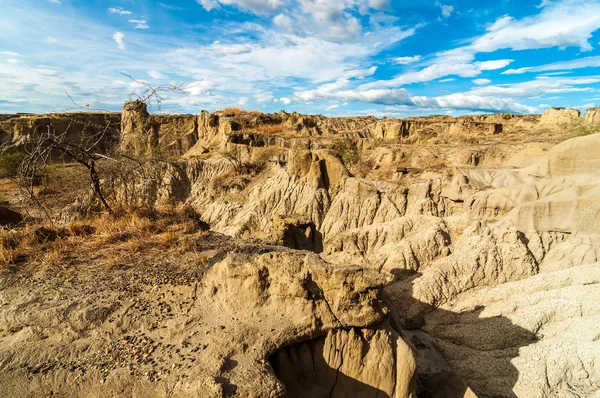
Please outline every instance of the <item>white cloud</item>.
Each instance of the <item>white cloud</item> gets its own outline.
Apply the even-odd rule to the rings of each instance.
[[[371,14],[373,10],[384,10],[389,8],[389,0],[345,0],[335,1],[313,0],[296,0],[280,10],[281,12],[273,18],[273,23],[281,29],[290,34],[307,37],[311,36],[334,42],[356,42],[363,38],[364,28],[360,18],[357,18],[356,13],[363,15],[370,15],[370,21],[373,26],[377,25],[379,28],[383,28],[385,23],[379,26]],[[380,11],[378,19],[383,22],[381,15],[388,15]],[[419,25],[412,28],[413,32],[421,26]]]
[[[0,55],[5,55],[15,57],[19,57],[22,56],[18,53],[10,51],[0,51]]]
[[[10,64],[17,64],[21,62],[21,60],[15,59],[7,59],[6,62]]]
[[[356,69],[345,71],[341,77],[342,78],[348,79],[353,78],[357,78],[361,79],[365,77],[372,76],[378,70],[377,66],[372,66],[372,67],[365,69]]]
[[[487,33],[473,41],[469,48],[476,52],[491,52],[506,48],[517,50],[556,47],[564,48],[577,45],[583,51],[589,51],[593,49],[589,41],[593,32],[600,28],[600,3],[596,0],[587,1],[579,0],[560,0],[558,1],[545,1],[541,6],[541,12],[536,15],[517,20],[509,16],[505,16],[497,20],[487,29]]]
[[[413,104],[420,107],[441,109],[464,110],[473,111],[496,112],[535,113],[537,108],[517,103],[509,98],[503,98],[473,95],[469,93],[455,93],[449,95],[431,98],[423,97],[412,97]]]
[[[437,6],[441,9],[442,15],[445,19],[446,18],[450,17],[453,11],[454,11],[454,7],[450,5],[444,5],[440,3],[436,3]]]
[[[249,88],[257,81],[286,87],[297,83],[294,79],[302,79],[304,86],[333,80],[340,77],[359,78],[372,75],[378,68],[369,65],[372,57],[390,46],[395,45],[413,32],[394,28],[366,36],[360,43],[334,42],[315,37],[302,37],[294,35],[284,34],[275,29],[261,31],[259,41],[240,43],[213,43],[202,47],[191,46],[169,51],[163,56],[174,67],[170,70],[184,76],[189,74],[195,78],[210,78],[215,81],[224,81],[229,88],[234,84],[250,91],[252,98],[257,90]]]
[[[45,44],[46,43],[51,44],[57,43],[58,41],[55,37],[49,36],[44,39]]]
[[[57,4],[61,4],[63,3],[59,0],[47,0],[51,3]]]
[[[533,80],[519,83],[500,85],[493,85],[475,88],[470,91],[471,94],[481,96],[504,96],[513,98],[517,97],[524,98],[550,94],[577,92],[587,92],[595,90],[589,85],[600,83],[600,76],[591,76],[589,77],[571,78],[557,77],[559,78],[547,77],[539,77]]]
[[[492,82],[490,81],[492,80],[481,78],[479,79],[474,79],[473,82],[474,84],[479,85],[486,85]]]
[[[445,79],[441,79],[437,81],[440,83],[444,83],[451,82],[457,80],[454,78],[447,78]]]
[[[219,2],[216,0],[198,0],[196,1],[204,7],[207,11],[211,11],[211,10],[219,8]]]
[[[152,78],[159,79],[165,79],[169,78],[165,75],[155,70],[150,70],[149,72],[148,70],[148,75],[152,77]]]
[[[287,105],[291,104],[292,100],[291,99],[286,97],[283,97],[278,100],[285,105]]]
[[[253,50],[250,46],[241,44],[223,44],[216,42],[211,46],[211,50],[215,55],[220,56],[232,55],[249,53]]]
[[[215,82],[208,80],[200,80],[192,83],[183,90],[193,96],[207,95],[211,95],[210,91],[216,88]]]
[[[125,35],[124,34],[120,32],[117,32],[112,36],[113,40],[117,43],[119,49],[121,50],[125,50],[126,46],[125,47],[124,39]]]
[[[283,0],[197,0],[197,2],[203,6],[207,11],[211,11],[213,9],[219,8],[220,5],[230,6],[234,6],[242,11],[249,12],[260,15],[266,14],[278,8],[283,5]]]
[[[536,108],[517,103],[512,98],[480,95],[473,92],[459,93],[436,97],[418,96],[411,96],[407,90],[403,89],[349,90],[340,90],[349,84],[345,81],[339,81],[331,84],[322,86],[318,89],[296,93],[296,99],[305,102],[316,102],[326,100],[331,100],[395,106],[405,106],[417,108],[495,112],[506,112],[529,113],[535,112]]]
[[[397,64],[402,65],[406,65],[414,63],[419,61],[423,58],[419,55],[414,55],[416,56],[409,56],[392,58],[391,61]]]
[[[388,10],[390,7],[391,0],[368,0],[369,7],[378,10]]]
[[[299,100],[305,102],[314,102],[326,100],[338,100],[344,102],[361,102],[390,105],[405,104],[410,104],[409,93],[403,89],[384,89],[362,90],[341,90],[349,85],[349,81],[345,79],[339,79],[338,81],[321,86],[317,89],[298,92],[295,93],[295,97]]]
[[[262,92],[255,94],[255,96],[254,97],[258,103],[265,103],[278,102],[278,100],[276,100],[271,92]]]
[[[483,71],[495,70],[504,68],[514,60],[506,59],[489,61],[468,63],[446,63],[442,62],[431,65],[421,70],[401,74],[390,80],[381,80],[363,85],[361,88],[366,89],[389,87],[397,87],[409,84],[426,82],[449,76],[472,77],[479,75]]]
[[[149,27],[148,23],[147,25],[147,20],[139,20],[133,19],[128,21],[129,23],[133,23],[137,25],[134,26],[134,29],[148,29]]]
[[[539,66],[518,68],[519,69],[512,69],[502,72],[502,74],[522,74],[528,72],[564,71],[569,71],[574,69],[578,69],[592,67],[600,67],[600,56],[593,56],[591,57],[581,58],[567,61],[563,61]]]
[[[330,111],[328,110],[332,110],[338,108],[339,108],[340,104],[336,103],[337,104],[333,104],[325,108],[325,110]]]
[[[130,15],[132,14],[131,11],[125,10],[122,7],[118,6],[114,6],[116,7],[112,7],[108,8],[108,12],[111,13],[121,15]]]

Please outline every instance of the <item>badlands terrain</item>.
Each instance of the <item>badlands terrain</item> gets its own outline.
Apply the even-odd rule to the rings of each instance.
[[[48,162],[50,181],[32,191],[45,202],[44,212],[29,203],[15,175],[1,179],[0,292],[0,397],[452,397],[600,397],[600,109],[589,109],[583,116],[573,109],[550,109],[542,115],[495,114],[458,117],[436,116],[401,119],[365,117],[333,118],[286,113],[268,114],[233,109],[196,115],[150,115],[142,102],[132,102],[118,114],[0,115],[0,142],[6,154],[27,153],[40,135],[61,135],[76,144],[96,140],[101,183],[112,214],[98,204],[84,167],[53,154]]]

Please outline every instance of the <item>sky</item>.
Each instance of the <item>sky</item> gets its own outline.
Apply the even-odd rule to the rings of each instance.
[[[540,113],[550,106],[586,109],[600,104],[600,0],[447,0],[435,1],[407,0],[85,0],[0,0],[0,113],[29,112],[39,113],[75,110],[79,106],[116,111],[143,89],[143,82],[153,86],[176,85],[184,92],[167,94],[160,111],[195,114],[204,109],[212,111],[230,106],[267,112],[288,111],[336,116],[367,115],[398,117],[437,114],[456,115],[493,112]]]

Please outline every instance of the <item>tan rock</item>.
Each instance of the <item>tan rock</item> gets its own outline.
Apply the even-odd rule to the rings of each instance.
[[[576,109],[554,108],[548,108],[542,115],[540,123],[542,125],[560,125],[572,123],[578,121],[580,118],[580,111]]]
[[[14,284],[0,292],[1,308],[0,361],[6,365],[0,373],[0,390],[5,398],[49,392],[66,397],[95,397],[113,395],[163,396],[166,389],[175,397],[199,396],[216,397],[233,394],[250,397],[283,397],[287,387],[277,380],[269,362],[270,355],[278,352],[280,358],[287,349],[278,349],[304,341],[321,348],[311,352],[314,358],[330,369],[329,375],[340,378],[332,384],[337,396],[342,396],[362,384],[366,391],[381,391],[387,397],[413,397],[415,364],[410,349],[392,329],[381,325],[390,310],[385,304],[378,287],[382,282],[375,272],[326,264],[316,255],[303,252],[272,251],[264,254],[231,254],[211,267],[203,278],[191,284],[140,286],[121,301],[121,282],[132,277],[127,271],[115,269],[98,273],[80,269],[80,276],[88,278],[84,283],[103,283],[104,289],[87,290],[83,298],[77,293],[85,287],[76,284],[62,300],[54,300],[54,293],[37,286],[25,294],[21,286]],[[306,367],[292,369],[299,374],[314,372],[313,362],[305,363],[292,357],[291,361]],[[247,247],[241,251],[248,253],[261,249]],[[319,374],[328,382],[327,372]],[[295,386],[291,381],[288,390],[293,391]],[[279,361],[279,371],[286,367]]]
[[[594,125],[599,125],[600,123],[600,107],[597,107],[593,108],[588,108],[585,113],[584,116],[584,121],[588,123]]]

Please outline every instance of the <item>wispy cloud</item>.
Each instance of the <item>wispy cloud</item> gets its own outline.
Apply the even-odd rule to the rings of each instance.
[[[154,70],[151,70],[147,72],[150,77],[157,79],[166,79],[169,78],[165,75],[159,72]]]
[[[401,65],[406,65],[414,63],[419,61],[423,58],[419,55],[414,55],[416,56],[408,56],[392,58],[391,61],[394,63]]]
[[[132,19],[127,22],[135,24],[134,29],[148,29],[149,27],[146,20],[142,20]]]
[[[112,7],[108,8],[108,12],[111,13],[121,15],[130,15],[133,13],[130,11],[126,10],[119,6],[114,6],[116,7]]]
[[[501,74],[521,74],[529,72],[565,71],[577,69],[595,67],[600,67],[600,56],[593,56],[591,57],[581,58],[573,60],[564,61],[558,62],[537,66],[506,70]]]

